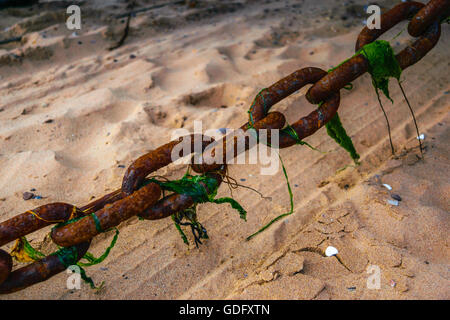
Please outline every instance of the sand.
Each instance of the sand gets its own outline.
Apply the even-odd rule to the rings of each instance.
[[[396,156],[391,155],[385,122],[368,74],[355,81],[353,91],[341,91],[340,117],[361,156],[361,166],[353,167],[350,157],[322,130],[304,140],[323,152],[313,151],[305,146],[296,146],[280,151],[294,192],[295,212],[248,242],[245,238],[276,216],[289,210],[289,196],[281,167],[275,175],[259,175],[260,165],[233,165],[228,170],[232,177],[272,198],[266,201],[247,189],[234,190],[233,195],[249,213],[246,223],[227,205],[199,205],[199,218],[211,238],[198,248],[183,243],[171,220],[143,221],[133,218],[119,226],[119,240],[105,262],[86,269],[96,283],[106,282],[98,292],[83,284],[81,290],[67,290],[67,274],[62,273],[45,282],[0,299],[449,299],[449,194],[450,148],[449,77],[448,73],[450,32],[448,25],[443,25],[440,42],[422,61],[402,73],[403,85],[415,111],[421,133],[425,134],[425,159],[421,162],[414,126],[407,106],[395,81],[390,86],[394,104],[383,99],[391,124]],[[183,5],[170,5],[140,13],[131,20],[129,37],[119,49],[108,51],[121,37],[126,21],[112,17],[127,11],[125,1],[94,1],[82,5],[82,29],[75,34],[65,27],[65,3],[51,2],[29,10],[21,8],[0,11],[0,39],[23,35],[23,41],[0,46],[0,222],[45,203],[60,201],[82,205],[120,187],[125,168],[137,157],[169,141],[173,130],[179,128],[193,129],[194,120],[202,120],[205,128],[237,128],[246,122],[248,106],[259,91],[297,69],[310,66],[329,69],[352,55],[356,38],[363,25],[365,1],[201,1],[193,9]],[[274,106],[292,122],[314,109],[304,98],[305,90],[301,90]],[[32,244],[46,252],[55,248],[45,237],[48,228],[27,236]],[[113,231],[95,237],[90,250],[99,255],[111,242]],[[156,173],[171,178],[181,177],[187,166],[179,165],[162,168]],[[380,269],[380,289],[367,288],[370,265]],[[402,199],[397,206],[388,204],[391,194],[381,183],[389,184]],[[397,51],[411,39],[404,31],[392,44]],[[21,193],[32,190],[44,199],[23,200]],[[382,38],[389,40],[406,27],[404,22]],[[338,249],[338,256],[326,257],[324,252],[329,245]],[[139,1],[139,9],[163,1]],[[218,196],[229,196],[229,189],[222,185]],[[392,1],[377,1],[384,8],[392,7]]]

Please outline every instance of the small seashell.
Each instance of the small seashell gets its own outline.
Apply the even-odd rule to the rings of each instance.
[[[334,247],[330,246],[328,246],[325,251],[325,255],[328,257],[334,256],[334,255],[338,254],[338,250]]]
[[[389,190],[392,190],[392,187],[390,185],[386,184],[382,184],[383,186]]]
[[[417,137],[415,138],[418,140],[424,140],[425,139],[425,135],[423,134],[422,134]]]
[[[399,201],[395,200],[387,200],[388,203],[392,205],[397,206],[399,205]]]

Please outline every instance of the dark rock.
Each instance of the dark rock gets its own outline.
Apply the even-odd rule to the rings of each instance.
[[[396,200],[398,201],[402,201],[402,198],[397,194],[391,194],[391,197]]]
[[[25,200],[29,200],[34,198],[35,197],[34,193],[28,192],[24,192],[23,195],[23,199]]]

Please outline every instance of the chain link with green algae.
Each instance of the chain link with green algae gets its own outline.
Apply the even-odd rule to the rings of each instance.
[[[353,56],[327,71],[329,73],[333,71],[356,55],[362,54],[368,59],[370,67],[369,72],[372,77],[372,82],[377,93],[379,88],[392,101],[389,96],[388,83],[388,77],[394,77],[399,80],[401,73],[401,69],[396,59],[392,48],[388,42],[383,40],[378,40],[366,45]],[[346,132],[340,120],[338,113],[326,124],[327,134],[349,153],[356,165],[359,164],[358,160],[360,157],[355,148],[351,139]],[[281,162],[284,175],[287,183],[290,199],[291,208],[289,212],[278,216],[246,239],[249,240],[266,229],[275,222],[286,216],[292,214],[294,208],[292,191],[289,182],[286,169],[279,153],[278,155]],[[294,129],[288,124],[282,131],[296,140],[296,144],[307,145],[313,149],[318,150],[300,139]],[[251,131],[255,131],[253,124],[254,120],[251,112],[256,102],[256,98],[261,95],[263,102],[263,107],[265,112],[265,102],[264,97],[260,94],[267,88],[263,88],[257,95],[248,112],[250,117],[249,125]],[[354,86],[350,83],[343,88],[350,91]],[[322,102],[318,104],[319,107],[324,103]]]
[[[189,243],[180,225],[180,220],[183,218],[187,218],[192,228],[197,228],[202,225],[196,220],[196,205],[200,203],[213,203],[218,204],[229,203],[233,209],[237,210],[240,216],[245,222],[247,213],[245,210],[237,201],[230,197],[214,198],[216,197],[219,185],[218,180],[205,174],[199,175],[191,175],[188,170],[184,176],[181,179],[169,181],[161,181],[154,178],[148,179],[142,184],[155,183],[159,185],[163,191],[170,191],[179,194],[183,194],[191,197],[194,203],[193,206],[171,216],[176,228],[180,234],[184,243],[188,245]],[[206,232],[201,232],[196,229],[199,233],[199,238],[205,238],[201,236]],[[196,235],[194,234],[196,245],[198,241]]]
[[[377,40],[364,46],[356,54],[361,54],[369,61],[369,72],[372,78],[372,83],[376,91],[381,90],[386,97],[392,102],[394,101],[390,97],[388,85],[390,77],[396,78],[399,82],[402,71],[399,63],[389,42],[384,40]]]
[[[58,250],[48,255],[50,256],[53,255],[57,257],[61,263],[66,269],[73,265],[79,266],[80,271],[80,275],[83,280],[90,285],[91,289],[99,289],[103,286],[104,282],[102,282],[100,286],[96,287],[92,279],[86,273],[83,266],[89,266],[97,264],[103,261],[108,255],[113,245],[110,245],[102,256],[96,259],[91,253],[87,253],[80,259],[86,259],[92,263],[85,264],[78,261],[78,252],[76,246],[66,247],[59,247],[58,245]],[[25,236],[18,239],[20,240],[21,246],[19,250],[23,250],[23,251],[31,260],[36,261],[43,259],[46,255],[34,248],[28,241]],[[117,239],[118,230],[113,240],[114,244]]]
[[[99,287],[96,287],[92,279],[86,273],[83,267],[89,267],[100,263],[105,260],[116,243],[119,235],[119,230],[115,228],[116,232],[110,244],[102,255],[97,258],[91,253],[87,252],[80,260],[84,259],[89,262],[85,263],[78,261],[77,251],[76,246],[66,247],[59,247],[57,251],[50,254],[57,256],[60,261],[66,269],[72,265],[77,265],[80,269],[80,274],[82,279],[89,284],[92,289],[100,289],[104,283],[103,281]],[[46,255],[34,248],[25,237],[19,238],[18,251],[23,251],[32,261],[38,261],[45,257]],[[79,217],[57,224],[54,228],[61,227],[91,216],[92,215]],[[100,228],[99,232],[104,232],[112,230],[112,229],[104,231]]]
[[[377,40],[364,46],[359,50],[350,58],[344,61],[337,66],[328,70],[329,73],[333,71],[353,57],[361,54],[369,61],[369,72],[372,78],[372,83],[378,97],[378,90],[381,90],[386,97],[392,102],[394,101],[390,97],[388,85],[390,77],[395,77],[399,82],[402,70],[396,58],[393,50],[389,42],[384,40]],[[346,132],[337,113],[326,125],[328,135],[332,138],[342,147],[349,152],[350,155],[356,164],[359,164],[358,160],[360,157],[355,148],[351,139]],[[319,103],[320,108],[323,102]],[[345,89],[349,90],[348,85]]]
[[[356,165],[360,165],[358,161],[361,156],[357,153],[352,140],[348,135],[340,120],[338,113],[336,112],[335,116],[331,120],[326,123],[327,134],[339,145],[347,151],[350,155]],[[335,70],[340,66],[351,59],[351,57],[338,65],[328,70],[328,74]],[[350,83],[343,87],[344,89],[349,91],[353,89],[353,85],[354,84]],[[323,102],[320,102],[318,105],[319,109],[322,106]]]

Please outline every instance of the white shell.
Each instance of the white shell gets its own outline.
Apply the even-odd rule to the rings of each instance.
[[[388,203],[392,205],[397,206],[399,205],[399,202],[396,200],[389,200],[391,199],[387,200]]]
[[[390,185],[386,184],[382,184],[383,186],[389,190],[392,190],[392,187]]]
[[[423,134],[422,134],[417,137],[415,138],[419,140],[424,140],[425,139],[425,135]]]
[[[330,246],[328,246],[325,251],[325,255],[329,257],[338,254],[338,250],[334,247]]]

